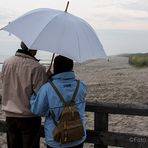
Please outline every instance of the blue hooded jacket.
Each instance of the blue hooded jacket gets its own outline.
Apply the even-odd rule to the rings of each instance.
[[[63,108],[63,104],[59,97],[56,93],[54,89],[52,87],[49,82],[48,82],[42,86],[38,92],[36,94],[32,95],[30,102],[31,104],[31,110],[34,114],[45,117],[44,129],[45,133],[45,139],[48,146],[59,148],[63,148],[75,146],[80,144],[84,141],[86,137],[85,119],[85,99],[87,91],[87,88],[84,82],[80,81],[80,84],[78,92],[75,99],[75,102],[80,114],[83,124],[85,131],[85,136],[80,140],[73,142],[67,144],[61,145],[53,139],[53,135],[52,133],[55,127],[55,125],[51,116],[49,115],[52,109],[55,114],[55,119],[58,120]],[[65,72],[54,75],[50,80],[55,84],[55,85],[60,93],[64,97],[65,101],[70,101],[75,90],[77,83],[74,72]]]

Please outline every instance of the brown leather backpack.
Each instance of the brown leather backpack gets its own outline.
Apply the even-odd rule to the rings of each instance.
[[[56,126],[53,131],[54,140],[60,143],[60,144],[64,144],[75,141],[82,139],[82,138],[84,135],[84,130],[82,122],[80,116],[79,112],[75,104],[75,100],[77,92],[78,92],[80,82],[81,81],[77,80],[77,85],[71,100],[70,102],[65,102],[64,98],[63,97],[58,90],[54,84],[50,81],[50,83],[53,88],[59,97],[62,102],[63,102],[64,106],[63,110],[58,121],[55,120],[55,116],[54,112],[51,112],[51,115],[54,122]]]

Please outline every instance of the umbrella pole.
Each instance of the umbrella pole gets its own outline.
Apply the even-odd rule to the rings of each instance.
[[[69,4],[69,2],[68,0],[66,7],[65,12],[67,12]]]
[[[48,69],[47,73],[51,73],[51,69],[55,55],[55,52],[52,57],[52,58],[49,69]],[[68,0],[65,10],[65,12],[67,12],[69,4],[69,2]]]
[[[52,74],[51,69],[55,55],[55,52],[52,56],[51,62],[48,70],[47,69],[47,74],[50,75]]]
[[[51,69],[55,55],[55,53],[53,53],[50,65],[49,70],[51,70]]]

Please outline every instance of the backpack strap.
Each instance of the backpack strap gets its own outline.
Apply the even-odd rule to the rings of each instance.
[[[66,103],[64,98],[58,90],[54,83],[51,81],[49,81],[49,82],[59,97],[60,99],[63,103],[65,106]],[[75,102],[75,99],[79,88],[80,82],[80,80],[77,80],[77,85],[71,100],[70,102]]]
[[[77,95],[80,84],[80,80],[77,80],[77,84],[76,88],[72,97],[71,102],[75,102],[76,95]]]
[[[55,119],[55,115],[53,111],[50,111],[49,115],[50,114],[55,125],[56,127],[57,125],[57,121]]]
[[[49,82],[59,97],[60,99],[63,103],[65,106],[66,103],[63,96],[61,94],[58,90],[54,83],[51,81],[49,81]]]

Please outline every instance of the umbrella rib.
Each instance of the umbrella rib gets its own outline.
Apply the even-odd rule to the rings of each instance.
[[[86,32],[84,28],[82,27],[81,27],[84,33],[87,40],[87,43],[90,43],[88,44],[90,48],[91,50],[92,48],[92,44],[91,46],[90,41]],[[89,29],[95,33],[93,29],[91,27],[87,22],[85,22],[87,26],[88,24],[89,28]],[[80,23],[80,25],[81,25],[81,24]]]
[[[89,44],[90,41],[89,40],[86,32],[85,29],[83,29],[83,26],[82,29]],[[81,25],[81,24],[80,24]],[[89,45],[90,45],[90,44]]]
[[[44,30],[40,30],[42,31],[38,34],[38,36],[34,41],[32,44],[32,46],[33,46],[39,37],[40,35],[46,28],[54,19],[60,15],[64,14],[63,13],[59,13],[61,14],[58,14],[52,18],[52,20],[47,23],[43,29]],[[65,13],[65,12],[64,11],[64,13]]]
[[[79,55],[80,61],[81,61],[80,48],[80,42],[77,29],[76,30],[76,35],[78,42]],[[76,25],[75,26],[77,27],[77,23],[75,23]]]
[[[79,53],[79,57],[81,60],[80,48],[80,40],[79,39],[78,32],[76,30],[77,41],[78,39],[78,45]]]

